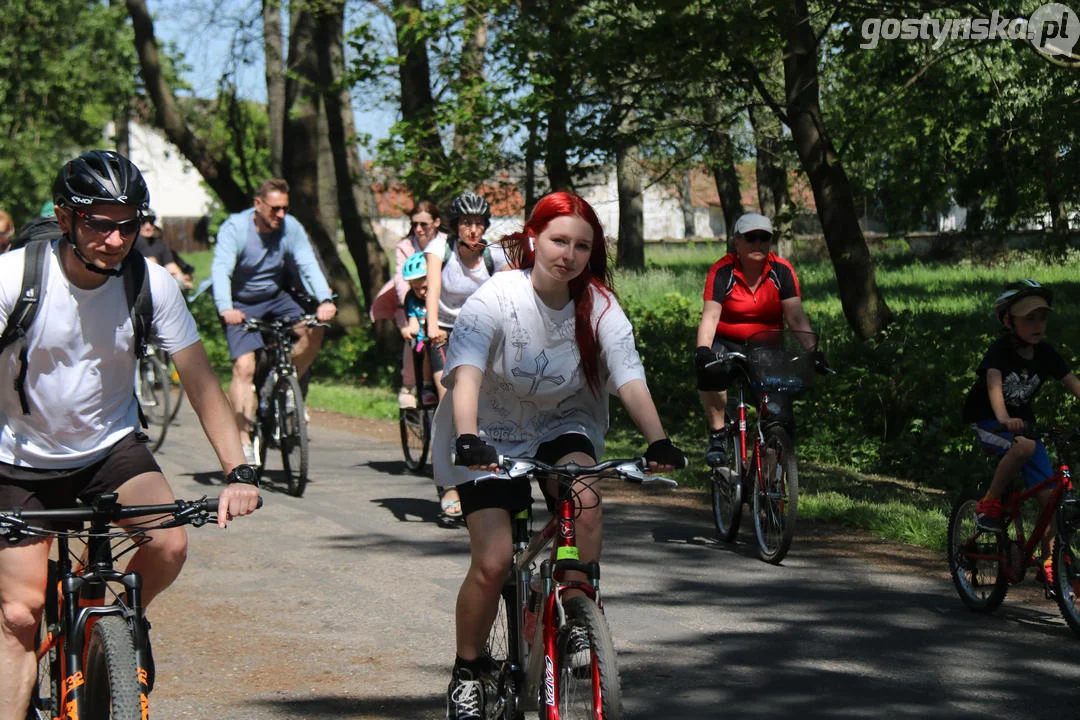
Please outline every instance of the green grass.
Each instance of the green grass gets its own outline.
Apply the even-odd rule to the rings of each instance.
[[[318,382],[312,381],[309,387],[307,402],[311,408],[336,412],[352,416],[396,421],[398,417],[398,408],[396,392],[384,387],[357,387],[338,383]]]

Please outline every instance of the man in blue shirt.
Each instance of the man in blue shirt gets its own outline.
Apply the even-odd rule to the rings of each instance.
[[[253,208],[230,216],[219,228],[211,271],[214,300],[223,323],[233,365],[230,396],[248,463],[257,463],[248,430],[255,407],[254,379],[255,369],[255,351],[263,346],[261,333],[245,331],[242,324],[247,317],[273,319],[298,317],[306,312],[293,294],[295,279],[299,278],[303,291],[318,302],[314,314],[319,321],[328,322],[337,314],[332,292],[313,251],[306,231],[296,219],[288,214],[289,188],[285,180],[272,177],[257,189]],[[322,328],[299,324],[294,329],[299,338],[292,351],[298,376],[302,377],[315,359],[323,338]]]

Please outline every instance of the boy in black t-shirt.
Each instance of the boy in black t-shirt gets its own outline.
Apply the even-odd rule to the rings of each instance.
[[[1080,399],[1080,382],[1054,348],[1043,340],[1053,300],[1051,290],[1030,279],[1009,284],[995,302],[994,309],[1006,333],[991,345],[979,366],[977,378],[967,397],[963,410],[963,420],[971,424],[983,447],[1002,456],[986,494],[976,505],[976,524],[987,531],[999,532],[1003,529],[1001,495],[1017,471],[1021,472],[1026,487],[1030,488],[1050,477],[1054,473],[1043,442],[1023,436],[1025,423],[1035,424],[1032,402],[1043,383],[1050,378],[1059,379],[1074,396]],[[1043,539],[1043,557],[1048,561],[1056,527],[1052,524]],[[1041,507],[1045,507],[1050,495],[1048,490],[1036,495]]]

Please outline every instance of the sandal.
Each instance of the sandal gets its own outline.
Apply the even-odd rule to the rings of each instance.
[[[460,502],[460,498],[453,499],[449,497],[449,490],[440,499],[441,510],[444,515],[450,518],[459,518],[463,515]]]

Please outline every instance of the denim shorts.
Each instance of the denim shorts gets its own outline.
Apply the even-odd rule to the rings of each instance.
[[[982,447],[987,451],[999,456],[1004,456],[1012,446],[1015,435],[1007,431],[993,432],[992,429],[1000,425],[996,418],[991,418],[973,424],[972,427]],[[1044,443],[1040,440],[1036,440],[1036,447],[1034,452],[1021,469],[1021,474],[1026,488],[1031,488],[1050,478],[1054,472]]]

